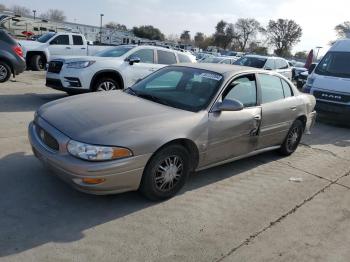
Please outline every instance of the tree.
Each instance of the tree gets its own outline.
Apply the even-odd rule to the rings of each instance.
[[[219,47],[226,49],[232,41],[235,36],[235,31],[234,26],[233,24],[229,24],[226,22],[222,20],[220,21],[219,21],[216,27],[216,31],[213,37],[214,41],[214,44]]]
[[[264,46],[259,45],[262,43],[259,42],[253,41],[251,42],[250,43],[248,49],[249,52],[260,55],[268,55],[268,48]]]
[[[275,54],[279,56],[289,56],[291,48],[297,43],[299,42],[302,35],[302,28],[293,20],[283,19],[279,19],[276,21],[270,20],[265,32],[266,32],[269,40],[271,44],[275,46]]]
[[[40,18],[41,17],[43,19],[55,21],[60,22],[62,22],[66,20],[66,15],[65,17],[64,11],[56,9],[50,9],[45,13],[41,14]]]
[[[166,38],[164,36],[159,29],[154,27],[150,25],[143,25],[145,26],[135,27],[134,27],[132,31],[136,37],[145,38],[151,40],[158,40],[162,41]]]
[[[11,9],[14,13],[14,14],[22,16],[29,16],[31,12],[27,7],[17,5],[13,5]]]
[[[300,52],[296,52],[294,56],[296,59],[301,59],[306,60],[307,56],[308,56],[308,52],[306,51],[298,51]]]
[[[242,18],[238,19],[234,26],[234,38],[235,40],[238,44],[241,50],[241,51],[245,51],[249,42],[253,40],[255,38],[261,27],[259,22],[257,20],[249,18]]]
[[[0,11],[2,11],[6,10],[6,6],[2,4],[0,4]]]
[[[186,43],[184,44],[189,44],[191,40],[191,38],[190,31],[187,30],[183,31],[183,32],[180,37],[181,42]]]
[[[127,27],[125,25],[113,22],[108,22],[110,23],[105,24],[105,27],[109,29],[120,31],[128,31]]]
[[[346,37],[350,38],[350,21],[346,21],[341,24],[337,25],[335,28],[335,30],[339,38],[346,38]]]
[[[202,48],[205,38],[204,34],[201,32],[197,32],[194,38],[195,46],[200,47],[198,48]]]

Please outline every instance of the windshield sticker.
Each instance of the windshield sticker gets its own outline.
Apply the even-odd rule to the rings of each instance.
[[[219,81],[222,79],[222,76],[217,74],[206,73],[202,73],[200,76],[200,77],[214,80]]]

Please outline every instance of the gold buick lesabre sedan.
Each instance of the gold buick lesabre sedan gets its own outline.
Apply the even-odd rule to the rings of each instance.
[[[245,67],[216,64],[181,64],[163,68],[147,77],[128,89],[115,91],[81,95],[62,99],[44,105],[36,112],[34,121],[29,125],[29,137],[35,156],[61,178],[79,190],[87,193],[98,194],[111,194],[138,190],[153,201],[172,197],[183,187],[190,172],[201,170],[270,150],[277,150],[284,155],[290,155],[296,150],[304,132],[310,129],[315,119],[315,97],[300,93],[288,79],[276,73]]]

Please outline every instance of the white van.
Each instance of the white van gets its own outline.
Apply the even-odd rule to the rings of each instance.
[[[304,90],[309,92],[314,95],[317,101],[316,108],[317,112],[324,112],[340,114],[350,120],[350,39],[342,39],[344,40],[339,40],[334,44],[309,76]]]

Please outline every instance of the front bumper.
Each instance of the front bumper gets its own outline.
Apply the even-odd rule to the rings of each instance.
[[[316,106],[316,110],[320,112],[338,115],[340,116],[347,117],[349,120],[350,118],[350,105],[340,104],[330,102],[326,102],[318,100],[317,101]]]
[[[46,86],[56,90],[63,91],[69,93],[77,93],[75,94],[82,93],[86,93],[90,91],[90,90],[83,89],[75,87],[65,87],[62,83],[60,79],[54,78],[46,78]],[[80,80],[75,80],[78,81]]]
[[[33,150],[34,155],[57,176],[78,190],[87,193],[99,195],[115,194],[130,191],[134,191],[138,189],[140,184],[144,168],[152,154],[143,155],[114,161],[98,162],[89,162],[78,159],[72,156],[67,152],[66,145],[70,139],[53,127],[41,118],[37,118],[38,121],[30,123],[28,132],[29,140]],[[39,136],[36,130],[37,126],[39,126],[56,139],[59,145],[59,150],[55,151],[45,145]],[[86,184],[81,180],[84,178],[101,178],[106,181],[96,185]]]

